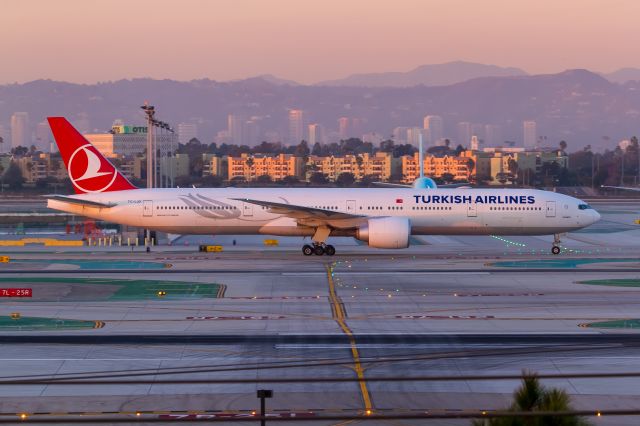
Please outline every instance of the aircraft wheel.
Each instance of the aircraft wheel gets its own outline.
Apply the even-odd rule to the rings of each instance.
[[[331,256],[335,255],[335,251],[336,253],[335,247],[331,245],[327,245],[324,250],[326,255]]]
[[[562,249],[558,246],[553,246],[551,250],[552,254],[556,255],[560,254],[561,250]]]
[[[314,248],[311,246],[307,244],[305,244],[302,249],[302,251],[305,256],[309,256],[313,254],[314,252]]]
[[[320,256],[324,254],[325,253],[325,249],[320,245],[316,245],[313,249],[313,253],[318,256]]]

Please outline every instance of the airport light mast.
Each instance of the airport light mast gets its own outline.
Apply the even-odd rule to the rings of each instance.
[[[153,128],[153,124],[155,112],[155,107],[149,104],[145,101],[144,105],[140,108],[144,110],[147,117],[147,154],[146,156],[147,170],[146,174],[147,186],[149,189],[153,188],[153,177],[155,173],[153,173],[153,154],[154,150]]]
[[[147,170],[146,174],[147,180],[147,188],[149,189],[154,188],[154,182],[157,186],[161,179],[161,173],[158,173],[158,177],[156,179],[157,153],[156,140],[154,136],[154,127],[158,127],[174,134],[174,131],[168,123],[155,119],[155,107],[146,101],[141,108],[146,113],[147,123]],[[150,230],[146,229],[146,238],[147,252],[150,252],[151,240]]]

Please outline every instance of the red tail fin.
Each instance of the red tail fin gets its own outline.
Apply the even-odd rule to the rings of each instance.
[[[48,121],[72,183],[77,194],[106,192],[136,189],[110,162],[63,117],[49,117]]]

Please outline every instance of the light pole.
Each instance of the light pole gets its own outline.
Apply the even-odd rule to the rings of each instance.
[[[273,397],[273,390],[259,389],[257,392],[257,396],[260,400],[260,410],[261,422],[261,426],[266,426],[266,403],[265,399]]]
[[[624,186],[624,163],[625,151],[623,148],[621,151],[621,176],[620,185],[623,186]]]
[[[155,107],[145,102],[141,109],[143,109],[147,117],[147,140],[146,157],[147,169],[146,173],[147,187],[149,189],[153,188],[153,178],[154,174],[153,169],[154,166],[153,161],[154,146],[153,141],[153,124],[155,112]],[[146,251],[150,253],[151,247],[151,233],[149,227],[145,231],[145,239]]]
[[[157,160],[156,141],[154,135],[154,127],[163,128],[172,133],[174,133],[173,129],[169,125],[169,124],[155,119],[155,107],[146,102],[140,108],[145,112],[147,120],[147,156],[146,160],[147,166],[147,188],[150,189],[154,187],[154,182],[157,186],[159,180],[156,176],[157,172]],[[151,234],[149,229],[146,229],[146,251],[150,253],[151,239]],[[153,206],[151,206],[152,211],[153,213]]]
[[[153,161],[154,144],[153,137],[153,126],[155,111],[155,107],[146,103],[140,108],[144,110],[147,117],[147,156],[146,160],[147,166],[147,188],[153,188],[153,175],[154,177],[153,166],[154,166]]]
[[[161,134],[163,138],[167,136],[168,133],[174,134],[175,132],[173,128],[167,123],[159,120],[154,120],[153,125],[161,129],[161,131],[164,130]],[[158,178],[160,182],[162,179],[162,175],[159,169]],[[173,138],[171,138],[170,151],[173,144]],[[161,158],[162,160],[162,147],[159,149]],[[168,153],[165,151],[165,159]],[[165,162],[165,174],[166,172],[166,160]]]
[[[593,152],[591,155],[591,186],[592,190],[594,189],[595,175],[595,155]]]

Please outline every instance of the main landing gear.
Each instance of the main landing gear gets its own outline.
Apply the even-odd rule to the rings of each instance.
[[[327,238],[328,238],[331,232],[330,228],[327,226],[320,226],[316,228],[313,238],[312,236],[313,243],[312,245],[306,244],[303,246],[302,251],[305,256],[309,256],[313,254],[320,256],[324,254],[329,256],[333,256],[336,252],[335,248],[331,245],[324,244]]]
[[[305,244],[302,249],[303,255],[308,256],[314,254],[318,256],[325,254],[329,256],[333,256],[336,251],[333,245],[327,245],[323,243],[314,243],[313,245]]]
[[[554,238],[553,245],[551,250],[552,254],[556,255],[560,254],[561,250],[560,243],[561,245],[560,234],[554,234]]]

